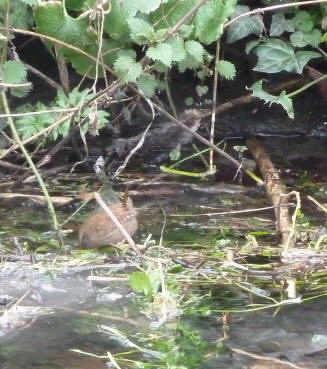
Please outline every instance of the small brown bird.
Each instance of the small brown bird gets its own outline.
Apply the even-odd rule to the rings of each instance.
[[[81,225],[78,232],[79,246],[83,248],[98,248],[102,246],[115,245],[123,241],[125,237],[108,216],[104,210],[99,210],[90,214]],[[136,208],[135,210],[132,200],[128,197],[123,202],[119,202],[109,205],[109,208],[131,237],[136,233],[138,225]]]

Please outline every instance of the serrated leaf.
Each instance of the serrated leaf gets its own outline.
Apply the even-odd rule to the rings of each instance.
[[[152,26],[147,22],[141,19],[132,17],[134,18],[130,18],[127,22],[131,33],[131,37],[134,42],[140,45],[147,44],[149,40],[151,40],[154,36],[154,32]]]
[[[180,62],[178,64],[178,69],[180,73],[183,73],[187,69],[195,70],[199,65],[200,64],[192,55],[188,54],[187,54],[185,58]]]
[[[160,42],[166,33],[167,33],[168,29],[167,28],[164,28],[157,30],[154,35],[154,39],[156,42]]]
[[[200,41],[205,44],[209,44],[219,39],[223,32],[223,25],[235,10],[237,0],[210,0],[203,4],[197,12],[195,18],[196,35]]]
[[[137,10],[135,5],[135,1],[132,0],[128,1],[112,0],[111,5],[110,12],[105,16],[104,27],[105,31],[115,40],[121,39],[128,34],[129,28],[127,22],[130,18],[136,14]]]
[[[121,78],[124,83],[135,82],[140,76],[142,72],[142,67],[140,63],[135,61],[134,59],[128,56],[122,56],[118,58],[114,64],[114,68],[115,72],[119,78]]]
[[[146,55],[151,59],[155,61],[157,60],[161,62],[165,65],[169,67],[171,66],[173,54],[172,56],[172,49],[170,45],[166,43],[160,43],[155,46],[151,47],[147,50]]]
[[[135,4],[138,10],[143,13],[147,13],[146,14],[156,10],[161,5],[162,1],[163,0],[138,0],[136,1],[134,0],[136,4]]]
[[[293,21],[289,19],[286,19],[284,14],[280,12],[278,12],[272,16],[272,19],[269,32],[271,37],[279,36],[283,34],[285,32],[294,32],[295,28]]]
[[[194,101],[192,97],[187,97],[185,100],[185,105],[189,106],[193,105]]]
[[[159,72],[160,73],[164,73],[168,71],[169,69],[170,68],[161,62],[157,60],[156,62],[155,60],[154,66],[155,70]]]
[[[253,96],[254,96],[263,100],[267,103],[271,105],[273,103],[279,104],[280,105],[284,108],[288,115],[291,119],[294,119],[294,111],[293,106],[292,99],[286,96],[286,92],[282,91],[279,96],[275,96],[270,94],[266,92],[262,89],[262,80],[253,84],[250,88],[253,92]]]
[[[83,18],[75,19],[66,14],[61,3],[57,1],[50,1],[34,7],[34,17],[36,24],[36,28],[37,32],[47,35],[75,46],[82,47],[90,41],[91,35],[88,29],[88,18]]]
[[[264,26],[262,16],[258,15],[252,16],[245,16],[239,19],[230,25],[227,32],[227,42],[232,43],[236,41],[246,37],[251,34],[260,35],[262,31]],[[232,16],[232,19],[240,15],[249,11],[250,10],[248,6],[237,6],[235,11]]]
[[[218,71],[221,76],[228,80],[233,80],[236,74],[236,70],[234,64],[228,61],[224,60],[219,60],[218,63]]]
[[[178,32],[179,36],[183,38],[185,38],[189,37],[192,32],[194,28],[193,24],[189,25],[185,24],[183,24],[180,28]]]
[[[5,62],[2,66],[3,77],[3,81],[6,83],[15,84],[20,83],[24,81],[27,75],[26,69],[23,63],[19,61],[11,60]]]
[[[10,8],[8,24],[9,26],[22,29],[29,29],[33,24],[34,23],[32,13],[30,8],[25,4],[19,1],[15,1],[10,3]]]
[[[296,31],[290,36],[290,40],[293,46],[296,47],[304,47],[308,45],[317,48],[322,39],[322,35],[321,31],[317,29],[313,29],[310,33],[305,33],[301,31]]]
[[[17,88],[10,88],[11,95],[18,98],[22,98],[26,97],[30,93],[33,88],[33,87],[32,83],[31,85]]]
[[[190,41],[186,41],[184,45],[185,45],[185,50],[191,55],[200,63],[204,62],[203,61],[203,57],[204,49],[202,45],[198,42],[193,40],[188,40]]]
[[[148,74],[143,74],[145,75],[142,75],[136,83],[136,84],[138,87],[143,93],[145,97],[150,98],[154,96],[157,86],[158,88],[159,83],[153,76]]]
[[[174,61],[178,62],[184,59],[186,55],[186,53],[184,45],[184,41],[181,37],[177,36],[173,37],[172,37],[167,40],[167,44],[168,44],[171,46],[172,50],[172,61]]]
[[[256,71],[268,73],[275,73],[285,70],[283,71],[293,72],[301,74],[304,67],[311,58],[316,58],[322,56],[318,53],[309,51],[300,51],[295,53],[293,48],[289,43],[276,39],[269,39],[268,41],[262,42],[252,50],[258,55],[258,62],[254,69]]]
[[[208,91],[208,86],[204,85],[203,86],[199,85],[196,86],[196,91],[198,96],[201,97],[207,93]]]
[[[309,32],[313,29],[314,25],[314,23],[311,16],[307,11],[301,10],[299,12],[298,10],[295,16],[294,15],[293,22],[294,24],[296,29],[305,32]]]
[[[132,289],[137,292],[142,292],[147,296],[151,296],[153,291],[151,282],[149,278],[144,272],[137,271],[132,273],[131,273],[129,277],[129,283]]]

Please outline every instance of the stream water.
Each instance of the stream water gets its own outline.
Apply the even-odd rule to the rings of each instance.
[[[37,255],[37,264],[30,264],[28,255],[32,250],[58,246],[49,231],[48,211],[30,201],[3,202],[0,211],[0,245],[2,257],[0,268],[0,305],[3,309],[0,318],[0,369],[86,369],[111,367],[110,354],[117,358],[128,357],[130,361],[120,362],[120,368],[130,368],[135,360],[139,368],[215,368],[230,369],[288,368],[287,364],[264,360],[258,356],[278,359],[306,368],[326,369],[327,349],[327,297],[281,307],[243,313],[237,312],[229,314],[226,321],[220,311],[225,307],[224,293],[236,301],[229,305],[240,310],[251,304],[248,295],[243,295],[231,284],[209,289],[205,288],[199,293],[205,295],[203,306],[210,307],[207,314],[198,306],[192,314],[184,313],[166,324],[157,325],[147,316],[127,282],[132,265],[114,256],[107,261],[105,254],[75,253],[73,259],[67,256],[76,248],[76,237],[74,233],[65,237],[65,249],[50,264]],[[140,228],[135,240],[141,245],[150,233],[157,246],[162,236],[162,245],[177,252],[187,253],[189,257],[209,248],[217,255],[227,247],[236,248],[247,245],[247,237],[252,231],[260,245],[278,244],[274,228],[272,210],[244,215],[218,217],[198,216],[202,213],[256,208],[269,205],[263,188],[224,184],[206,184],[188,180],[182,183],[166,179],[159,180],[154,176],[142,176],[137,188],[131,188],[131,195],[139,211]],[[325,227],[325,221],[305,198],[305,194],[314,194],[322,203],[327,190],[326,178],[321,170],[322,160],[317,162],[317,171],[292,173],[286,170],[290,188],[298,188],[303,194],[303,212],[306,218],[299,227],[304,230],[306,221],[318,227]],[[49,184],[53,193],[69,194],[77,190],[69,186],[65,178],[57,178],[55,182]],[[258,355],[251,357],[241,352],[220,350],[218,344],[224,335],[228,336],[227,347]],[[58,211],[61,221],[69,216],[76,208],[69,206]],[[17,241],[28,253],[18,261],[13,258],[17,250]],[[216,353],[208,354],[204,344],[216,344]],[[158,364],[158,355],[165,356],[166,365]],[[30,191],[33,185],[18,192]],[[178,329],[178,338],[172,341]],[[145,348],[141,352],[135,345]],[[74,221],[79,222],[83,214]],[[198,360],[207,356],[207,360]]]

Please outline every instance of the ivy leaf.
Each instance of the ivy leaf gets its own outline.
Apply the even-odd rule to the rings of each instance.
[[[14,84],[23,82],[26,78],[27,74],[26,69],[23,63],[22,62],[13,60],[10,60],[5,62],[2,66],[3,78],[4,82],[7,83]]]
[[[203,61],[203,57],[204,49],[202,45],[198,42],[193,40],[190,40],[185,42],[185,48],[187,52],[191,55],[200,63],[204,62]]]
[[[158,88],[159,83],[152,75],[148,74],[143,74],[136,83],[136,84],[138,87],[143,93],[145,97],[150,98],[154,96],[157,86]]]
[[[285,32],[294,32],[295,28],[294,23],[292,20],[288,19],[289,20],[286,19],[284,14],[280,12],[278,12],[272,16],[272,19],[269,32],[271,37],[279,36],[283,34]]]
[[[152,26],[147,22],[141,19],[132,17],[127,21],[131,33],[131,37],[133,41],[139,45],[147,44],[149,40],[153,38],[154,36],[154,32]]]
[[[313,46],[311,47],[317,48],[322,39],[322,35],[321,31],[317,29],[313,29],[310,33],[305,33],[301,31],[296,31],[290,36],[290,40],[293,46],[296,47],[304,47],[308,45]]]
[[[142,292],[147,296],[151,296],[153,291],[152,286],[150,279],[144,272],[137,271],[132,273],[131,273],[129,277],[129,283],[132,289],[137,292]]]
[[[70,44],[76,46],[81,47],[87,44],[90,39],[91,35],[88,30],[88,19],[84,18],[76,19],[71,17],[65,12],[61,3],[57,1],[49,1],[51,2],[42,3],[34,8],[34,17],[36,24],[36,28],[37,32],[47,35]]]
[[[123,83],[135,82],[140,76],[142,72],[142,67],[140,63],[135,61],[132,57],[128,56],[120,56],[116,61],[114,64],[114,68],[115,72],[119,78],[122,78]]]
[[[294,24],[296,29],[300,31],[306,32],[310,32],[313,28],[314,27],[314,23],[311,16],[307,11],[304,11],[300,10],[302,11],[297,11],[296,15],[294,16],[293,21]]]
[[[318,52],[302,51],[295,52],[291,45],[289,43],[276,39],[269,39],[269,40],[262,42],[252,50],[258,55],[258,62],[254,69],[256,71],[268,73],[276,73],[282,71],[294,72],[300,74],[302,73],[303,68],[307,63],[307,62],[313,58],[317,58],[321,56]]]
[[[279,96],[275,96],[270,94],[266,92],[262,89],[262,80],[260,80],[252,85],[250,88],[253,92],[253,96],[254,96],[263,100],[267,103],[271,104],[274,103],[281,105],[285,110],[288,114],[289,118],[294,119],[294,111],[293,106],[292,99],[286,96],[286,92],[282,91]]]
[[[223,26],[226,21],[231,14],[235,11],[237,0],[210,0],[203,4],[197,12],[195,18],[196,34],[201,43],[209,44],[217,40],[222,35],[223,31]]]
[[[227,42],[232,43],[236,41],[246,37],[251,34],[260,35],[263,29],[264,24],[263,23],[262,16],[258,15],[252,16],[245,16],[236,21],[229,26],[227,34]],[[251,9],[247,6],[237,6],[235,11],[232,16],[232,19],[240,15],[249,11]]]
[[[173,56],[172,54],[172,50],[171,46],[167,43],[160,43],[155,46],[151,47],[147,50],[146,55],[151,59],[155,61],[157,60],[161,62],[165,65],[169,67],[171,66]]]
[[[219,60],[218,63],[218,68],[219,74],[223,77],[228,80],[233,80],[236,74],[236,70],[234,64],[228,61],[224,60]]]
[[[184,59],[186,55],[185,47],[184,46],[184,42],[182,38],[177,36],[176,36],[168,39],[166,43],[170,45],[172,49],[172,61],[174,61],[178,62]]]

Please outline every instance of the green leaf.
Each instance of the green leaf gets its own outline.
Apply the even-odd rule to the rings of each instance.
[[[65,5],[67,10],[68,9],[78,11],[89,9],[91,9],[94,5],[96,1],[97,0],[65,0]]]
[[[264,24],[263,23],[262,16],[258,15],[252,16],[245,16],[236,21],[229,26],[227,34],[227,42],[232,43],[236,41],[246,37],[251,34],[260,35],[263,29]],[[249,11],[249,7],[241,5],[236,7],[236,11],[232,14],[232,19],[240,15]]]
[[[157,30],[154,35],[154,39],[156,42],[160,42],[166,33],[167,33],[168,29],[167,28],[164,28]]]
[[[131,37],[134,42],[140,45],[147,44],[149,40],[153,39],[154,35],[154,32],[152,26],[147,22],[141,19],[137,18],[130,18],[128,21],[128,25],[131,33]]]
[[[49,1],[34,8],[34,16],[36,24],[36,28],[37,32],[47,35],[70,44],[76,46],[81,47],[87,44],[90,40],[91,35],[88,29],[88,19],[84,18],[76,19],[71,17],[65,13],[61,3],[57,1]]]
[[[139,0],[135,1],[135,6],[136,4],[137,10],[138,10],[143,13],[149,13],[156,10],[160,6],[163,1],[161,0]]]
[[[28,86],[14,88],[10,88],[11,95],[18,98],[23,98],[27,96],[31,91],[33,88],[32,84]]]
[[[151,282],[149,278],[144,272],[137,271],[132,273],[131,273],[129,277],[129,283],[132,289],[136,292],[143,292],[145,296],[151,296],[153,291]]]
[[[282,71],[294,72],[300,74],[302,73],[303,68],[311,59],[320,57],[321,56],[318,52],[304,51],[294,52],[294,50],[289,43],[276,39],[269,39],[269,40],[262,42],[252,50],[258,55],[258,62],[254,69],[256,71],[268,73],[276,73]]]
[[[172,161],[176,161],[180,159],[181,153],[180,149],[181,149],[180,145],[178,144],[169,154],[170,160]]]
[[[4,82],[7,83],[13,84],[20,83],[24,81],[27,75],[26,69],[23,63],[19,61],[11,60],[10,61],[6,61],[2,66],[3,78]]]
[[[199,85],[196,86],[196,91],[199,97],[201,97],[207,93],[208,91],[208,86],[204,85],[203,86]]]
[[[30,6],[32,6],[36,5],[38,0],[22,0],[24,3]]]
[[[187,54],[185,58],[180,62],[178,64],[178,69],[180,73],[182,73],[187,69],[195,70],[200,64],[192,55],[188,54]]]
[[[135,82],[140,76],[142,72],[142,67],[140,63],[135,61],[134,59],[129,56],[122,56],[118,58],[114,64],[114,68],[115,72],[119,78],[122,78],[123,83]]]
[[[187,97],[185,100],[185,105],[189,106],[193,105],[194,101],[192,97]]]
[[[317,29],[313,29],[310,33],[305,33],[301,31],[296,31],[290,36],[290,40],[293,46],[296,47],[304,47],[308,45],[313,46],[311,47],[317,48],[322,39],[322,35],[321,31]]]
[[[161,62],[157,60],[156,62],[155,60],[154,66],[155,70],[159,72],[160,73],[164,73],[168,71],[169,69],[170,68]]]
[[[309,13],[306,11],[301,10],[299,11],[298,11],[293,19],[293,23],[294,23],[296,29],[305,32],[309,32],[313,29],[314,25],[314,23],[311,17],[310,13]]]
[[[199,42],[192,40],[185,42],[185,48],[187,52],[191,55],[200,63],[204,62],[203,61],[203,57],[204,49],[202,45]]]
[[[195,17],[196,35],[201,43],[209,44],[219,39],[223,32],[223,26],[224,24],[235,10],[237,0],[208,0],[205,4],[201,6],[197,13]]]
[[[198,2],[198,0],[194,0],[180,1],[176,2],[176,0],[169,0],[163,4],[154,12],[150,15],[152,24],[157,23],[158,29],[168,27],[174,26],[177,22],[181,20],[184,15],[190,10],[192,9],[194,5]]]
[[[178,62],[182,60],[186,57],[186,53],[184,45],[184,42],[182,38],[178,36],[176,36],[168,39],[166,43],[170,45],[172,49],[172,61],[174,61]]]
[[[135,15],[137,11],[137,9],[135,5],[135,1],[131,0],[129,1],[111,0],[111,8],[109,14],[105,15],[104,27],[105,31],[115,40],[117,40],[128,34],[129,30],[128,23],[127,24],[128,19]]]
[[[279,36],[283,34],[285,32],[294,32],[295,28],[293,21],[289,19],[288,20],[286,19],[284,14],[280,12],[278,12],[272,16],[272,19],[269,32],[271,37]]]
[[[178,32],[179,36],[183,38],[185,38],[189,37],[192,32],[194,28],[193,24],[189,25],[185,24],[183,24],[180,28]]]
[[[168,67],[171,65],[173,56],[172,54],[172,50],[171,46],[167,43],[160,43],[155,46],[151,47],[147,50],[146,55],[151,59],[155,61],[157,60],[161,62]]]
[[[233,80],[236,74],[236,70],[234,64],[228,61],[224,60],[219,60],[218,63],[218,68],[219,74],[223,77],[228,80]]]
[[[31,10],[28,6],[20,1],[15,1],[10,3],[10,8],[8,24],[13,27],[23,29],[29,29],[33,24],[34,23]]]
[[[279,96],[274,96],[266,92],[262,89],[262,80],[260,80],[252,85],[250,88],[253,92],[253,96],[254,96],[261,99],[265,101],[265,103],[270,103],[268,104],[276,103],[280,105],[284,108],[288,115],[291,119],[294,119],[294,111],[292,101],[293,100],[286,96],[286,92],[282,91]]]
[[[157,86],[158,88],[159,83],[152,75],[148,74],[143,74],[136,83],[136,84],[138,87],[143,93],[145,97],[150,98],[154,96]]]

